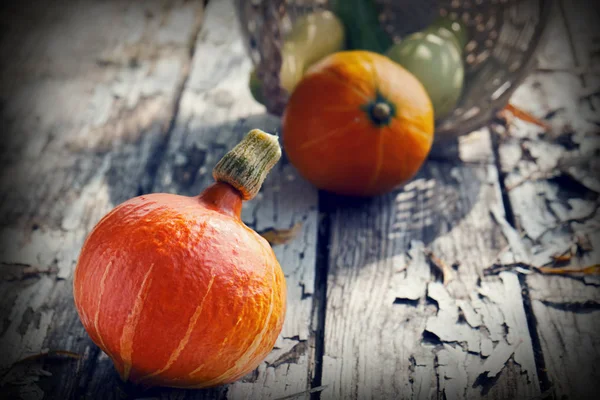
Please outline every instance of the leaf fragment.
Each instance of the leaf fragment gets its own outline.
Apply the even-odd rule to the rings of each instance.
[[[40,352],[23,358],[15,362],[14,364],[19,364],[33,361],[49,357],[54,357],[58,356],[64,358],[73,359],[77,359],[82,358],[80,354],[71,351],[63,350],[53,350],[45,349]]]
[[[302,223],[298,221],[292,228],[286,229],[280,229],[270,228],[266,230],[258,233],[272,245],[280,245],[285,244],[289,242],[295,238],[300,231],[302,227]]]
[[[573,275],[596,276],[600,275],[600,264],[595,264],[593,265],[580,267],[576,266],[561,267],[549,266],[545,266],[539,267],[524,263],[518,262],[517,263],[503,264],[494,264],[490,267],[485,269],[483,272],[484,276],[496,275],[504,271],[513,271],[524,274],[530,274],[535,271],[542,274],[551,275]]]
[[[453,272],[452,267],[447,264],[442,260],[435,255],[431,250],[425,250],[424,252],[428,259],[430,264],[439,270],[442,274],[442,281],[445,286],[455,278]]]
[[[508,103],[503,110],[503,111],[507,112],[511,114],[515,117],[519,119],[536,125],[542,128],[546,131],[550,131],[550,125],[544,122],[540,119],[534,116],[530,113],[510,103]]]
[[[561,254],[555,254],[551,256],[551,259],[553,263],[564,263],[570,261],[572,258],[572,253],[569,248],[569,251],[565,253]]]
[[[537,268],[538,271],[544,274],[569,275],[573,274],[594,275],[600,275],[600,264],[595,264],[590,266],[578,267],[569,267],[559,268],[546,266]]]

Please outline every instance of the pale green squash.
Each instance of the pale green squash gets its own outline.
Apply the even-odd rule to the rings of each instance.
[[[464,81],[464,64],[462,54],[462,49],[466,41],[466,36],[460,33],[460,29],[451,31],[438,21],[423,31],[412,34],[390,48],[386,54],[389,58],[401,65],[418,78],[430,96],[433,106],[436,120],[446,117],[455,107],[461,95]]]
[[[288,35],[286,35],[281,53],[282,57],[282,63],[280,73],[280,80],[282,87],[291,93],[297,84],[301,80],[304,73],[309,67],[326,56],[343,49],[345,40],[343,24],[332,12],[325,10],[301,16],[296,21]],[[256,75],[256,71],[252,71],[249,80],[250,89],[255,99],[264,105],[261,82]]]

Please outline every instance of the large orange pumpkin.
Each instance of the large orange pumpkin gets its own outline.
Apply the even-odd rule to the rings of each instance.
[[[432,103],[422,84],[409,72],[386,57],[369,51],[343,51],[329,56],[311,67],[291,95],[283,116],[283,144],[288,158],[304,177],[319,188],[344,195],[363,196],[378,195],[389,191],[410,179],[419,169],[426,158],[433,142],[434,122]]]
[[[268,242],[244,224],[240,218],[242,203],[256,194],[267,172],[279,158],[281,152],[276,138],[256,129],[220,161],[214,171],[217,182],[198,196],[190,197],[161,193],[138,196],[116,207],[101,220],[87,238],[79,258],[74,277],[74,299],[81,321],[92,339],[113,361],[122,379],[150,386],[157,385],[190,388],[209,387],[234,381],[254,369],[272,349],[283,324],[286,305],[286,287],[283,273]]]

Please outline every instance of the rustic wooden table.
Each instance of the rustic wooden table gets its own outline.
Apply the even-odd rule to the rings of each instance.
[[[145,391],[120,382],[110,360],[90,341],[74,310],[71,284],[73,269],[86,233],[108,210],[128,198],[147,192],[171,192],[194,196],[211,181],[210,171],[217,159],[252,127],[277,133],[280,123],[251,98],[247,85],[250,67],[230,1],[211,1],[204,11],[200,1],[101,2],[78,0],[65,7],[52,7],[41,1],[36,7],[6,9],[1,18],[1,100],[3,140],[0,197],[1,216],[0,392],[9,399],[137,399],[243,399],[320,398],[335,399],[592,398],[600,375],[600,282],[595,275],[551,276],[526,267],[540,266],[574,246],[581,252],[570,260],[571,267],[597,265],[600,253],[598,205],[600,184],[596,175],[600,125],[599,12],[582,0],[561,2],[554,10],[547,43],[538,55],[539,66],[513,95],[511,102],[547,122],[549,130],[518,120],[498,121],[459,140],[459,160],[430,160],[405,188],[385,196],[356,202],[317,192],[284,159],[270,175],[259,197],[244,206],[243,220],[255,230],[285,229],[301,223],[301,232],[290,243],[273,246],[287,277],[289,306],[285,326],[274,350],[258,369],[234,385],[195,391],[156,389]],[[427,255],[429,251],[450,267],[445,282]],[[493,264],[521,263],[492,274],[483,273]]]

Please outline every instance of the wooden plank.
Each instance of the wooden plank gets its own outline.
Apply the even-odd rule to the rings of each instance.
[[[502,223],[503,214],[497,171],[494,165],[487,129],[462,138],[459,148],[463,162],[427,162],[416,177],[401,190],[388,195],[356,203],[336,197],[332,197],[331,247],[327,285],[324,366],[321,384],[330,386],[322,392],[322,398],[332,399],[445,398],[449,399],[478,398],[530,398],[540,393],[518,276],[508,272],[498,277],[484,277],[482,271],[506,244],[501,226],[492,215],[492,210]],[[449,265],[459,261],[460,265],[453,273],[454,278],[444,287],[423,253],[427,248]]]
[[[283,158],[269,175],[256,199],[244,204],[242,215],[244,222],[259,232],[270,228],[287,229],[300,222],[302,227],[296,238],[284,245],[274,246],[274,251],[285,273],[288,291],[288,303],[285,323],[275,348],[259,368],[238,382],[210,390],[180,390],[158,389],[140,393],[137,388],[121,384],[107,358],[97,367],[87,392],[89,396],[96,395],[106,399],[118,398],[119,392],[115,387],[131,396],[196,399],[204,398],[259,399],[275,399],[310,390],[311,333],[318,211],[318,192],[305,181],[301,180],[288,162]],[[205,23],[196,43],[196,53],[182,97],[177,118],[152,191],[195,195],[212,182],[212,168],[223,154],[236,143],[251,129],[258,128],[274,133],[280,130],[280,119],[264,113],[264,107],[252,100],[247,81],[251,66],[238,29],[233,7],[231,1],[213,1],[207,6]]]
[[[600,263],[600,243],[597,239],[600,227],[597,195],[561,174],[554,178],[548,178],[556,172],[556,164],[569,153],[561,144],[552,143],[552,138],[539,139],[537,130],[531,128],[526,135],[525,130],[519,129],[520,137],[507,139],[500,147],[503,158],[503,169],[507,173],[506,184],[510,189],[509,196],[517,224],[525,235],[524,242],[528,250],[527,257],[520,260],[540,266],[551,262],[551,256],[561,254],[569,250],[578,236],[592,242],[593,251],[580,258],[576,257],[568,264],[574,268]],[[548,375],[550,389],[555,391],[557,397],[590,398],[589,388],[600,378],[595,368],[584,366],[600,359],[599,311],[600,297],[598,277],[571,278],[532,274],[527,276],[527,280],[544,362]],[[569,101],[564,89],[554,83],[562,81],[555,76],[547,80],[533,77],[541,86],[532,87],[526,83],[524,87],[541,96]],[[585,140],[585,144],[575,145],[599,148],[596,140],[583,136],[574,140]],[[522,98],[528,106],[535,104],[523,94]],[[578,82],[577,78],[566,82]],[[581,154],[580,150],[571,150],[577,153]],[[538,111],[548,112],[547,108]]]
[[[162,148],[188,69],[190,58],[190,40],[197,36],[203,7],[196,2],[172,1],[127,2],[117,1],[97,2],[81,0],[69,3],[69,7],[50,6],[45,2],[35,2],[26,8],[15,5],[3,8],[2,17],[3,35],[0,47],[3,59],[12,61],[2,65],[0,91],[3,95],[2,123],[5,134],[0,159],[3,166],[0,178],[0,213],[2,217],[0,236],[0,257],[2,277],[0,283],[2,319],[0,325],[2,392],[12,398],[70,398],[78,396],[93,370],[98,351],[82,328],[73,305],[71,283],[73,269],[84,238],[93,225],[114,205],[147,189],[150,182],[146,173],[162,157]],[[82,355],[81,359],[45,360],[10,367],[14,362],[44,349],[70,351]]]
[[[598,181],[595,163],[600,146],[596,113],[594,107],[598,97],[585,95],[596,88],[600,80],[598,75],[580,73],[590,66],[591,47],[600,15],[581,0],[562,4],[568,20],[561,35],[556,36],[566,42],[569,37],[574,47],[561,57],[574,65],[573,70],[546,74],[533,74],[514,94],[512,102],[538,116],[552,115],[548,121],[553,129],[544,134],[536,127],[515,120],[507,131],[500,130],[500,161],[516,225],[525,237],[520,244],[525,250],[521,260],[538,266],[551,263],[551,256],[567,252],[578,238],[591,241],[592,251],[572,258],[566,266],[579,267],[600,263],[600,243],[597,238],[600,227]],[[600,358],[600,281],[594,276],[565,277],[531,274],[526,279],[541,355],[539,362],[545,374],[543,388],[556,398],[596,398],[594,387],[600,376],[595,366]]]

